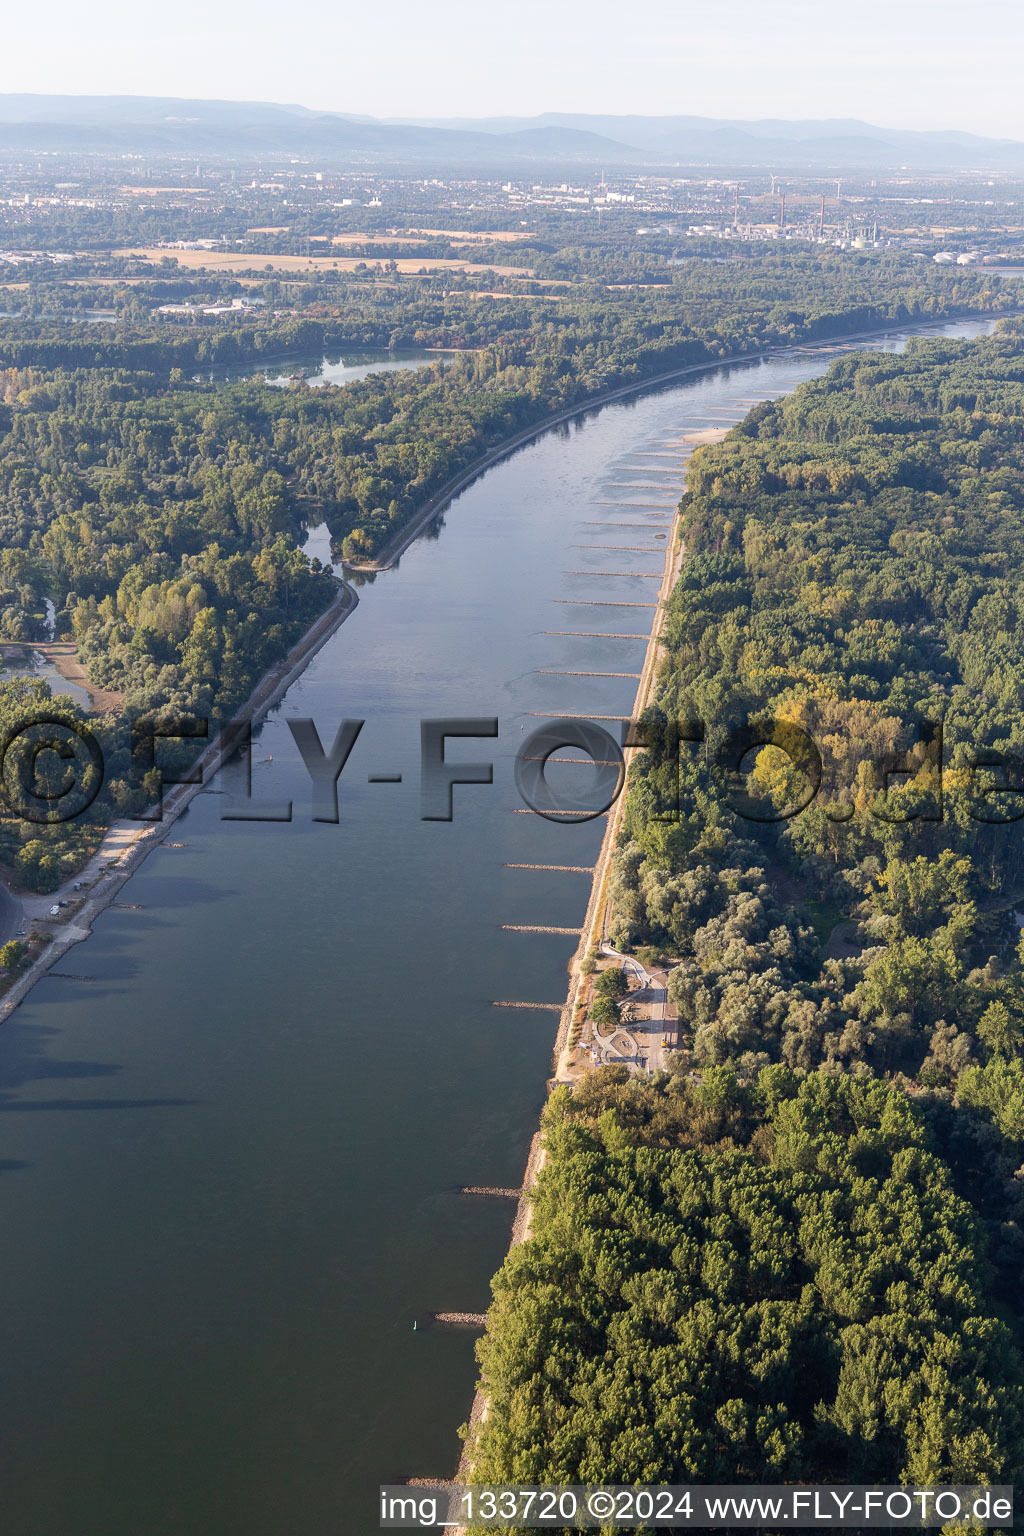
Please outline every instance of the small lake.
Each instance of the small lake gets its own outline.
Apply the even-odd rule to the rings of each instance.
[[[76,703],[88,709],[90,702],[89,695],[82,687],[63,678],[56,667],[39,652],[25,646],[26,655],[23,661],[3,659],[0,665],[0,683],[15,681],[45,681],[49,683],[54,697],[62,694],[70,697]]]
[[[417,349],[369,350],[365,349],[325,354],[305,354],[291,359],[266,362],[251,361],[243,364],[208,367],[192,375],[198,381],[220,384],[261,376],[270,384],[287,388],[296,376],[301,377],[312,387],[353,382],[369,374],[424,367],[434,362],[448,360],[458,355],[455,351]]]

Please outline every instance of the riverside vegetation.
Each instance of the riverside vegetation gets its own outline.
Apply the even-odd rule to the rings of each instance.
[[[304,527],[326,520],[339,552],[354,562],[373,557],[446,482],[498,443],[555,412],[668,369],[891,322],[1006,309],[1013,297],[992,274],[934,269],[906,257],[789,251],[729,270],[707,263],[661,268],[663,288],[609,293],[607,272],[630,273],[627,255],[572,247],[546,255],[580,287],[548,303],[527,295],[482,294],[463,287],[439,296],[424,280],[303,284],[282,313],[217,325],[155,325],[146,316],[147,289],[105,287],[117,323],[101,325],[32,317],[48,305],[70,304],[74,289],[34,276],[20,314],[0,324],[0,637],[27,642],[43,635],[43,599],[53,596],[58,634],[72,636],[92,682],[122,695],[128,708],[227,717],[331,599],[332,578],[299,549]],[[340,387],[277,389],[258,377],[217,387],[186,377],[183,368],[204,361],[255,361],[281,348],[345,338],[475,348],[451,364],[379,374]],[[49,890],[71,871],[106,823],[138,799],[118,764],[81,827],[2,821],[2,854],[28,882]],[[193,293],[225,280],[197,277]],[[5,708],[18,708],[21,695],[8,692]],[[587,275],[597,261],[601,283]]]
[[[1024,1460],[1024,1376],[1019,1345],[1024,1296],[1024,960],[1011,907],[1020,879],[1024,733],[1024,330],[1012,321],[982,342],[913,341],[903,355],[851,355],[786,399],[759,406],[721,442],[692,458],[681,520],[688,556],[668,605],[650,748],[635,761],[612,881],[614,942],[670,955],[682,1043],[671,1072],[641,1083],[610,1067],[553,1096],[544,1118],[548,1157],[537,1187],[532,1234],[501,1270],[480,1357],[491,1409],[472,1446],[473,1477],[483,1482],[756,1481],[1011,1482]],[[746,818],[731,811],[717,752],[729,727],[772,717],[807,731],[823,756],[822,790],[807,807],[803,770],[775,747],[748,756]],[[916,728],[942,720],[944,767]],[[706,721],[705,744],[680,744],[679,720]],[[904,769],[884,785],[879,764]]]
[[[482,1360],[492,1408],[474,1449],[474,1475],[499,1481],[1008,1478],[1022,1458],[1019,1302],[1024,977],[1004,899],[1013,877],[1016,831],[973,821],[968,746],[1019,747],[1019,599],[1024,373],[1021,339],[1011,332],[977,347],[919,344],[904,358],[852,358],[787,402],[758,409],[721,446],[695,457],[685,515],[689,561],[671,600],[652,748],[633,775],[614,881],[619,943],[667,952],[686,1037],[671,1074],[641,1085],[610,1069],[551,1101],[533,1233],[501,1271]],[[451,477],[525,426],[667,370],[884,325],[1010,310],[1014,293],[993,273],[938,268],[907,255],[787,249],[677,267],[581,231],[578,240],[484,244],[473,256],[532,269],[533,278],[445,274],[445,288],[393,269],[284,283],[253,254],[246,281],[79,254],[58,282],[41,262],[0,323],[0,635],[20,642],[41,638],[46,596],[96,684],[121,693],[130,709],[229,713],[331,598],[331,577],[299,550],[304,527],[325,520],[346,559],[370,560]],[[780,823],[735,822],[713,777],[713,746],[729,725],[770,708],[822,741],[827,783],[813,807]],[[116,719],[93,720],[109,769],[103,792],[80,822],[46,825],[0,820],[1,855],[27,881],[50,890],[84,858],[110,817],[136,805]],[[334,388],[275,390],[259,379],[210,386],[187,376],[197,366],[252,364],[314,348],[369,345],[454,347],[459,360]],[[952,747],[943,820],[879,821],[868,759],[913,751],[913,721],[941,707]],[[155,324],[154,304],[219,300],[245,292],[267,303],[266,314]],[[773,813],[799,792],[798,776],[770,751],[759,756],[748,790]],[[710,750],[682,754],[678,815],[667,821],[677,768],[671,723],[681,714],[708,720]],[[0,687],[0,723],[6,727],[47,705],[45,683]],[[935,767],[922,752],[913,781],[888,796],[906,814],[935,800]],[[64,233],[77,249],[109,237],[83,209]],[[824,954],[841,920],[857,930],[853,954]],[[114,325],[84,324],[82,307],[110,305]]]

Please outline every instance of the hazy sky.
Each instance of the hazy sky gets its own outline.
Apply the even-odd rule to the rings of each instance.
[[[751,117],[857,117],[891,126],[959,129],[1024,139],[1024,96],[1020,84],[1024,19],[1022,0],[704,0],[503,0],[298,0],[175,0],[174,5],[144,5],[135,0],[47,0],[47,4],[11,6],[4,20],[0,91],[151,94],[291,101],[318,108],[392,116],[527,114],[550,110]]]

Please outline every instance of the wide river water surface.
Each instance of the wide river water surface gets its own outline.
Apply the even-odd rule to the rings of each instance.
[[[588,875],[509,868],[509,864],[592,865],[604,824],[556,825],[522,810],[511,772],[516,749],[542,713],[619,716],[631,709],[658,583],[690,433],[738,420],[755,400],[780,394],[826,369],[835,353],[808,349],[722,368],[588,413],[519,450],[468,488],[392,569],[362,587],[360,603],[261,728],[254,745],[253,795],[295,802],[291,823],[223,822],[217,785],[199,797],[132,879],[55,976],[44,979],[0,1033],[0,1505],[3,1536],[367,1536],[377,1528],[376,1483],[411,1475],[453,1475],[475,1380],[472,1335],[424,1326],[433,1310],[483,1311],[508,1243],[512,1203],[460,1197],[461,1184],[517,1186],[544,1097],[557,1015],[492,1007],[494,999],[563,1003],[573,937],[504,931],[502,924],[580,927],[589,891]],[[494,763],[493,784],[455,787],[452,822],[420,820],[420,719],[447,716],[498,717],[498,738],[448,743],[449,759]],[[340,781],[340,824],[312,822],[308,779],[285,721],[311,715],[328,744],[343,716],[366,721]],[[946,334],[982,335],[981,323],[942,327]],[[899,348],[903,332],[872,345]]]

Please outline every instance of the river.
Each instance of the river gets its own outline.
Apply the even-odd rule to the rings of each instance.
[[[267,721],[255,742],[254,795],[295,801],[292,823],[222,822],[220,795],[203,793],[143,866],[60,969],[88,979],[45,978],[0,1034],[0,1315],[4,1320],[0,1400],[4,1536],[367,1536],[376,1529],[375,1484],[408,1475],[453,1475],[474,1384],[473,1336],[424,1327],[432,1310],[483,1310],[508,1241],[512,1206],[458,1196],[460,1184],[517,1185],[543,1100],[557,1015],[491,1007],[493,999],[563,1002],[573,938],[502,931],[502,924],[580,926],[590,885],[585,875],[507,868],[508,864],[591,865],[603,824],[556,825],[518,810],[511,763],[535,712],[626,714],[636,679],[562,672],[639,673],[651,609],[594,604],[652,602],[653,579],[601,573],[659,571],[686,434],[741,417],[752,399],[783,392],[827,367],[832,354],[801,350],[763,363],[737,364],[588,413],[521,449],[466,490],[390,571],[361,587],[361,602]],[[419,820],[419,720],[447,715],[498,716],[498,739],[449,743],[449,759],[494,762],[494,784],[455,787],[453,822]],[[366,721],[340,781],[340,824],[312,823],[307,778],[284,721],[312,715],[326,743],[344,715]],[[398,772],[402,783],[368,783],[368,775]],[[965,336],[990,329],[973,323],[944,329]],[[588,630],[637,638],[586,638]]]

